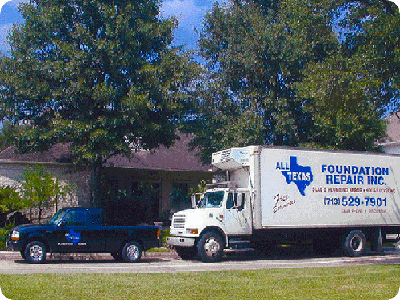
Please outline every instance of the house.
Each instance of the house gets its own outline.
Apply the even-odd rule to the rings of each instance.
[[[167,221],[173,212],[190,207],[191,203],[189,196],[190,192],[195,189],[201,180],[211,181],[214,173],[209,166],[202,165],[196,155],[196,151],[190,151],[188,147],[192,135],[179,133],[180,139],[175,142],[174,146],[167,148],[162,146],[154,151],[148,151],[144,150],[133,153],[131,158],[120,155],[115,156],[106,161],[101,178],[101,199],[96,203],[91,203],[90,190],[90,173],[86,171],[71,172],[71,165],[68,155],[68,146],[59,144],[55,145],[48,151],[41,153],[17,154],[13,146],[0,153],[0,185],[10,185],[21,179],[24,171],[36,165],[43,165],[45,169],[73,187],[75,193],[67,205],[77,205],[85,207],[94,206],[101,207],[107,210],[114,223],[126,224],[137,223],[151,223],[157,221]]]
[[[385,153],[394,154],[400,154],[400,112],[390,114],[385,120],[387,124],[386,132],[387,136],[379,145],[381,146]]]

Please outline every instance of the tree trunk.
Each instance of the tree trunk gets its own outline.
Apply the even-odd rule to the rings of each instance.
[[[90,198],[90,203],[91,207],[93,207],[97,208],[100,206],[101,196],[101,178],[103,166],[103,161],[101,157],[99,157],[93,162],[91,170],[91,177],[90,194],[91,200]]]

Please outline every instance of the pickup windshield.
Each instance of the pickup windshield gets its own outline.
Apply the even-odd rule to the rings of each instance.
[[[200,208],[213,208],[221,207],[224,195],[224,192],[222,191],[218,191],[220,192],[211,192],[205,193],[198,206]]]
[[[57,225],[61,220],[66,210],[64,209],[59,210],[49,221],[48,224],[52,224]]]

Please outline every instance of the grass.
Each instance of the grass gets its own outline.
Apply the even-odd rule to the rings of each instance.
[[[152,248],[146,251],[146,253],[169,253],[171,250],[167,248],[161,247],[157,248]]]
[[[297,299],[361,299],[388,300],[394,298],[400,288],[400,265],[378,265],[376,266],[366,266],[331,268],[279,269],[270,269],[255,271],[198,272],[188,273],[158,274],[73,274],[69,275],[59,274],[5,275],[0,275],[0,286],[4,295],[12,300],[25,299],[117,299],[202,299]]]

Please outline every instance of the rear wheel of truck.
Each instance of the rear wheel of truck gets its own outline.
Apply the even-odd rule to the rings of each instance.
[[[346,255],[347,255],[351,257],[356,257],[360,256],[364,253],[366,246],[366,238],[364,234],[361,230],[354,230],[352,231],[351,231],[344,237],[343,242],[343,249]]]
[[[38,264],[39,263],[43,263],[46,259],[46,247],[43,243],[36,241],[34,241],[30,243],[25,247],[24,255],[23,256],[26,261],[30,263]]]
[[[196,251],[194,247],[183,247],[175,246],[174,248],[178,255],[182,260],[190,260],[195,258],[196,256]]]
[[[197,251],[200,257],[203,262],[208,263],[217,262],[221,260],[223,253],[224,243],[222,237],[218,233],[214,232],[207,232],[203,234],[197,244]]]
[[[130,242],[126,244],[125,245],[122,250],[122,260],[125,262],[130,262],[128,263],[134,262],[138,262],[141,258],[142,252],[142,248],[140,244],[136,242]]]

